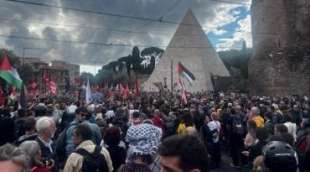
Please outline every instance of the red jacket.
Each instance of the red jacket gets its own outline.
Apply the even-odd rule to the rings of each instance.
[[[45,167],[38,167],[36,166],[32,168],[32,172],[51,172],[51,170]]]
[[[152,119],[153,125],[154,125],[162,129],[163,131],[164,129],[164,123],[162,119],[158,116],[154,116]]]

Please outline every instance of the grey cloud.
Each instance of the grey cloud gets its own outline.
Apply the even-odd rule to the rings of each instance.
[[[54,9],[37,6],[30,6],[13,2],[9,3],[2,2],[1,5],[7,6],[6,10],[1,10],[0,15],[9,18],[20,18],[26,21],[38,20],[51,23],[60,23],[81,26],[92,26],[105,27],[115,29],[149,32],[149,34],[132,34],[109,31],[102,29],[90,29],[75,27],[60,28],[50,25],[42,25],[46,27],[35,32],[31,32],[29,27],[31,23],[16,22],[9,25],[10,31],[9,35],[18,35],[28,37],[40,37],[45,39],[60,40],[70,40],[86,42],[91,42],[110,43],[117,42],[129,44],[158,45],[167,45],[175,30],[177,25],[159,23],[157,22],[144,21],[90,14],[68,10]],[[150,18],[179,22],[183,16],[187,8],[191,6],[200,21],[205,22],[214,17],[216,13],[212,10],[216,4],[207,0],[191,2],[187,0],[86,0],[55,0],[51,2],[51,0],[38,1],[61,6],[92,10],[93,11],[102,11],[117,14]],[[42,48],[41,52],[36,54],[50,60],[55,59],[61,59],[75,63],[86,64],[104,64],[111,60],[130,54],[132,47],[115,47],[85,44],[74,44],[49,41],[21,40],[7,38],[5,42],[8,46],[13,47],[20,53],[23,47]],[[30,49],[27,56],[35,54],[34,49],[32,54]],[[27,0],[31,2],[36,0]],[[142,49],[145,47],[138,47]]]

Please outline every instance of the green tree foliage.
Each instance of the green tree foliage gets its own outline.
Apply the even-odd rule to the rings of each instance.
[[[140,65],[142,61],[142,60],[140,56],[140,51],[138,47],[134,47],[132,51],[131,59],[131,63],[129,67],[129,70],[131,70],[131,69],[136,72],[139,73],[141,72],[141,65]]]
[[[88,79],[91,85],[97,84],[96,83],[95,76],[93,74],[84,72],[83,73],[82,72],[80,77],[82,81],[82,83],[83,81],[85,85],[86,84]]]
[[[138,47],[134,47],[131,53],[127,56],[122,57],[115,61],[113,61],[102,67],[102,68],[97,74],[95,78],[100,83],[104,80],[110,82],[108,81],[113,81],[117,82],[122,81],[127,81],[129,76],[132,72],[135,74],[151,74],[153,71],[155,67],[156,58],[155,56],[159,55],[159,57],[165,52],[161,49],[156,47],[151,47],[143,49],[140,54],[140,51]],[[150,61],[148,66],[144,66],[141,64],[144,59],[145,55],[151,57]]]
[[[146,48],[142,51],[141,52],[141,56],[144,56],[149,55],[154,53],[157,54],[161,54],[165,51],[161,49],[156,47],[148,47],[150,48]]]
[[[241,50],[234,50],[222,51],[218,53],[220,57],[224,63],[227,69],[228,69],[232,76],[244,78],[248,78],[248,61],[252,54],[252,49],[246,48],[246,46],[244,42],[243,47]]]

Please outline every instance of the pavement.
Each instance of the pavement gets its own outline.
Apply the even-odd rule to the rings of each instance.
[[[239,168],[234,168],[230,166],[231,160],[231,158],[226,154],[222,154],[222,161],[221,168],[217,169],[211,170],[211,172],[251,172],[251,170],[250,169],[242,168],[243,167]]]

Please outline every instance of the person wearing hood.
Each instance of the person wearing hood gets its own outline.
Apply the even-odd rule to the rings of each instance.
[[[97,124],[91,123],[89,120],[91,117],[88,111],[85,107],[81,107],[76,110],[75,117],[74,121],[72,122],[66,132],[66,154],[67,156],[73,152],[76,146],[73,143],[72,136],[73,132],[77,125],[81,123],[86,124],[90,127],[93,133],[93,137],[92,138],[93,142],[99,145],[102,139],[101,133],[100,129]]]

